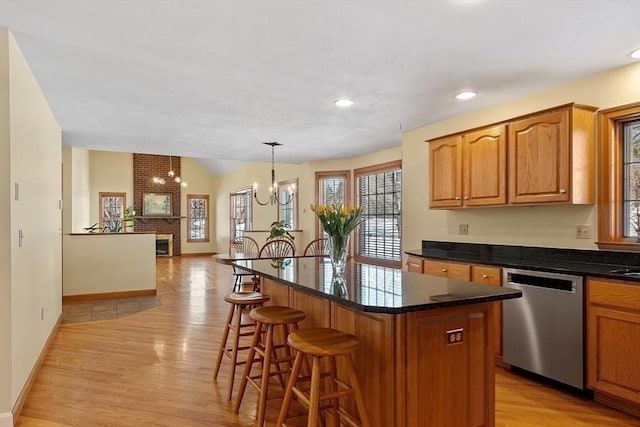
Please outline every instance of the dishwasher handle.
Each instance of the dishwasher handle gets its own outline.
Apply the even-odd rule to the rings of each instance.
[[[576,292],[576,281],[574,280],[549,277],[545,277],[533,275],[516,273],[509,273],[507,280],[508,285],[525,286],[550,289],[567,292]]]

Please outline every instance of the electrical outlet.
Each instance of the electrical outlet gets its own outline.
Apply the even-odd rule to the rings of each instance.
[[[462,235],[468,235],[469,233],[469,228],[468,224],[460,224],[459,227],[459,234]]]
[[[463,328],[459,328],[457,329],[449,330],[445,331],[445,334],[446,344],[449,345],[461,343],[463,340]]]
[[[578,239],[587,239],[591,238],[591,226],[588,224],[578,224],[580,225],[576,225],[575,231],[577,240]]]

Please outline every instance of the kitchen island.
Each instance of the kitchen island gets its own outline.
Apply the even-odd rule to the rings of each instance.
[[[371,422],[375,426],[494,426],[494,391],[493,330],[491,315],[496,301],[521,297],[521,291],[417,274],[392,268],[348,262],[345,281],[336,285],[332,278],[329,259],[317,257],[278,260],[235,261],[234,265],[260,276],[262,292],[271,296],[270,304],[290,306],[304,311],[307,317],[300,327],[330,327],[354,334],[362,341],[355,358],[356,368]]]

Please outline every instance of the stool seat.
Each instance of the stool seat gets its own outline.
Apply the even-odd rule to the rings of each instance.
[[[299,310],[283,306],[267,306],[263,307],[259,307],[251,310],[250,317],[254,320],[261,323],[273,325],[280,325],[296,323],[300,322],[305,319],[305,313]]]
[[[295,349],[304,353],[316,356],[331,356],[349,354],[354,353],[358,348],[360,344],[360,340],[355,336],[351,334],[333,329],[327,328],[308,328],[294,331],[290,334],[287,341],[289,345]]]
[[[260,304],[266,302],[271,298],[268,296],[258,292],[248,291],[246,292],[234,292],[227,294],[224,298],[225,301],[232,304],[248,305],[251,304]]]

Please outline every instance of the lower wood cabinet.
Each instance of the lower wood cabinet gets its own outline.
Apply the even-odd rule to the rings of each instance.
[[[640,285],[636,282],[629,282],[597,278],[587,278],[587,386],[594,391],[594,400],[640,417]]]
[[[423,264],[423,273],[436,276],[469,281],[477,283],[495,286],[502,286],[502,269],[499,267],[447,261],[428,259],[424,259]],[[497,365],[504,365],[502,350],[503,345],[502,340],[502,302],[497,302],[493,311],[492,320],[495,332],[494,339],[495,360]]]
[[[406,266],[406,270],[412,272],[421,273],[422,275],[423,271],[423,259],[418,257],[409,256],[407,257]]]

